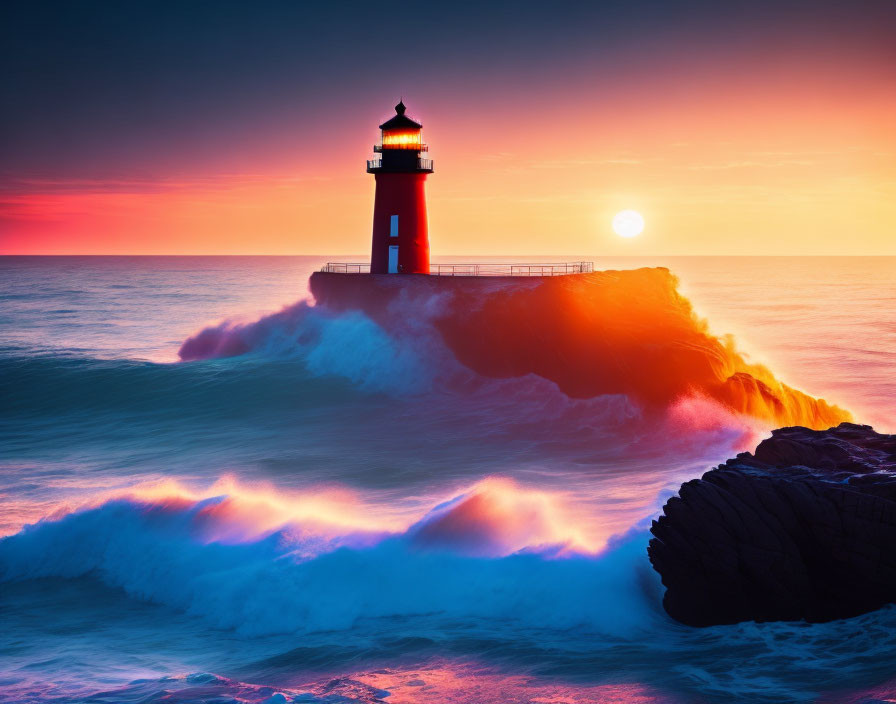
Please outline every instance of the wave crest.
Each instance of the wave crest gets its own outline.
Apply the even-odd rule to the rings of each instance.
[[[416,523],[400,531],[376,530],[374,526],[354,524],[342,516],[281,515],[285,522],[257,519],[265,513],[237,494],[198,499],[180,495],[121,498],[34,525],[0,541],[0,579],[7,581],[53,576],[70,578],[92,574],[136,597],[172,606],[249,635],[345,629],[365,619],[399,616],[420,618],[437,613],[450,620],[511,619],[536,627],[583,626],[603,632],[625,633],[656,616],[657,605],[647,605],[638,574],[647,569],[643,557],[647,536],[640,534],[601,554],[585,554],[586,540],[564,521],[558,498],[524,490],[509,482],[491,480],[438,507]]]

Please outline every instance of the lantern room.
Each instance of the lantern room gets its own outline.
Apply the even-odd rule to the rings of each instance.
[[[406,115],[406,108],[402,101],[395,107],[396,115],[379,126],[382,132],[381,144],[373,148],[378,152],[395,149],[410,150],[418,152],[427,150],[427,146],[422,142],[422,125]]]
[[[422,125],[406,115],[406,107],[401,100],[395,107],[396,115],[379,125],[381,132],[381,142],[373,147],[375,153],[382,154],[381,158],[368,161],[368,172],[377,174],[388,173],[433,173],[432,161],[420,158],[420,153],[428,151],[428,147],[422,140]]]

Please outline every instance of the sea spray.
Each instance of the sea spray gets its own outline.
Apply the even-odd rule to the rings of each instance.
[[[357,311],[339,316],[301,301],[254,323],[242,324],[226,321],[206,329],[184,342],[179,351],[180,358],[185,361],[250,354],[267,358],[295,358],[303,360],[311,373],[317,376],[334,376],[343,378],[363,390],[400,393],[425,391],[429,385],[429,373],[420,360],[419,347],[404,340],[399,344],[366,315]]]
[[[300,302],[250,324],[223,323],[203,330],[184,342],[178,355],[184,361],[251,354],[295,354],[303,357],[314,373],[342,376],[363,387],[398,393],[428,388],[433,383],[462,390],[484,378],[521,378],[533,375],[549,380],[572,399],[622,393],[646,408],[666,408],[687,396],[709,398],[729,411],[776,424],[800,424],[822,428],[851,418],[848,412],[783,384],[765,366],[749,363],[730,338],[715,337],[677,289],[678,280],[665,268],[604,272],[531,280],[424,277],[378,277],[315,273],[309,282],[317,305]]]

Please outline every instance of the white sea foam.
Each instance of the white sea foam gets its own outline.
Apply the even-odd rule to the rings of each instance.
[[[136,597],[172,606],[247,635],[346,629],[367,618],[440,614],[450,622],[515,621],[528,627],[574,628],[622,637],[650,627],[653,610],[641,584],[646,536],[639,533],[599,556],[570,551],[562,543],[544,544],[546,538],[563,540],[562,529],[546,525],[555,518],[535,515],[543,509],[533,503],[522,509],[520,503],[494,512],[478,503],[470,508],[469,499],[429,516],[407,530],[366,545],[348,535],[309,540],[310,525],[291,523],[242,543],[211,541],[201,513],[224,499],[174,504],[120,499],[55,520],[38,523],[0,542],[0,574],[3,580],[94,575]],[[527,535],[525,524],[513,525],[507,538],[502,524],[494,525],[485,550],[470,550],[471,528],[508,520],[512,510],[521,510],[538,525]],[[308,545],[319,552],[309,557]],[[537,543],[526,550],[527,539]]]

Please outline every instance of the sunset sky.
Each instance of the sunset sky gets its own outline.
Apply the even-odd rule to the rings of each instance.
[[[427,181],[431,240],[434,255],[639,254],[896,254],[896,2],[747,2],[636,0],[607,2],[409,3],[187,2],[4,2],[0,14],[0,254],[365,254],[369,248],[374,182],[364,168],[382,123],[400,97],[423,126],[436,172]],[[641,236],[624,240],[611,232],[612,214],[627,207],[642,212],[648,225]]]

